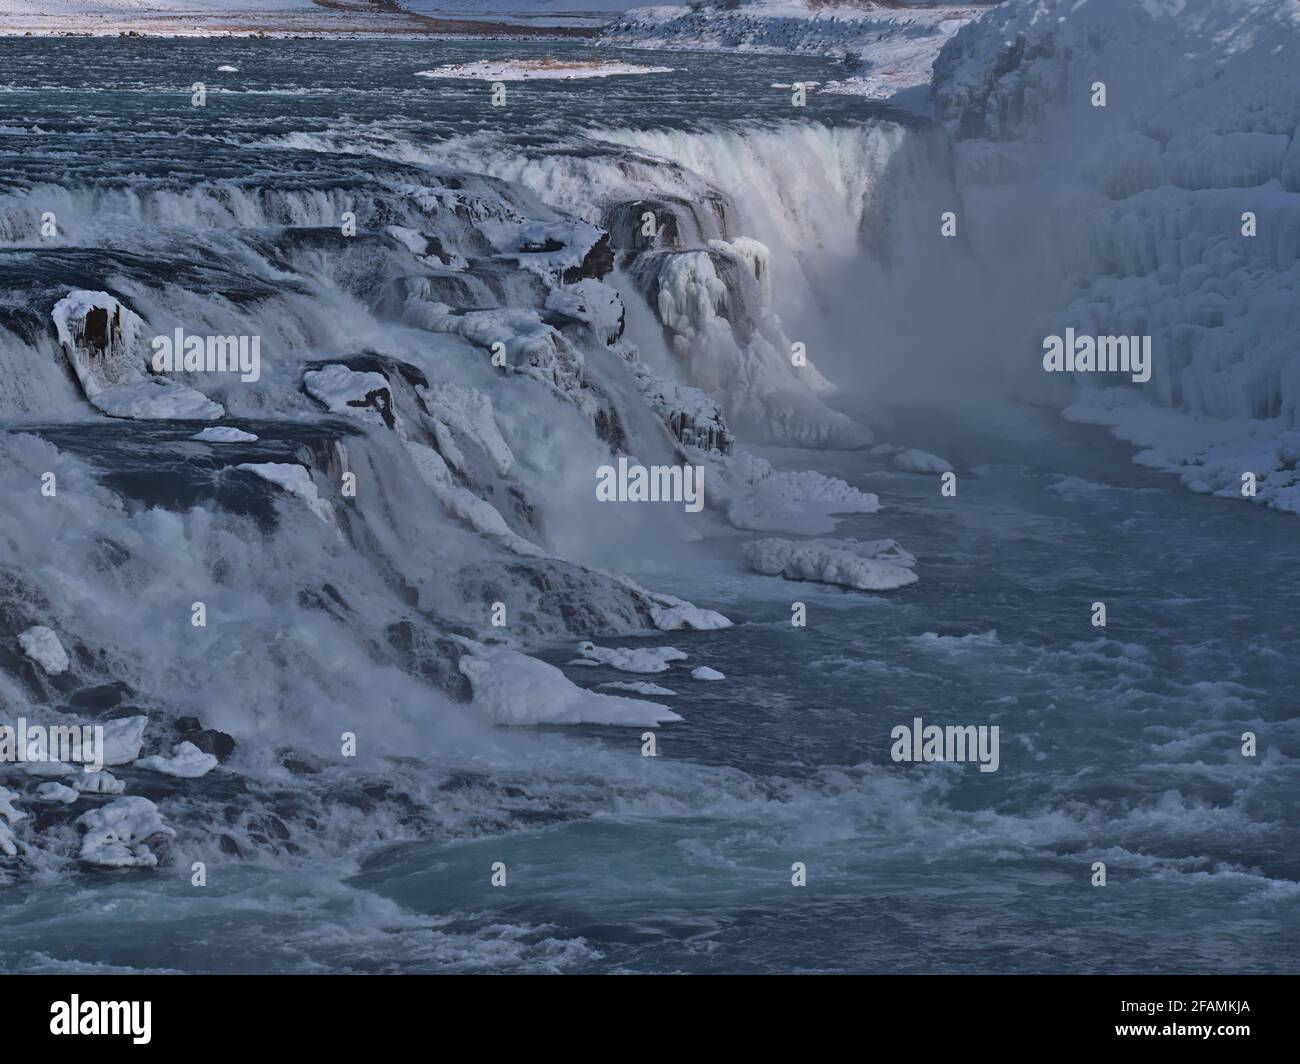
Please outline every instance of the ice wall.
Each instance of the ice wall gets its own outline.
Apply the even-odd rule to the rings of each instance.
[[[1143,460],[1178,471],[1196,489],[1240,496],[1241,473],[1249,470],[1267,482],[1257,497],[1287,509],[1295,507],[1294,432],[1300,422],[1300,85],[1300,9],[1270,0],[1021,0],[1003,5],[957,34],[935,62],[935,110],[958,138],[959,177],[984,216],[972,222],[987,257],[1013,277],[1040,270],[1056,288],[1022,348],[1026,368],[1042,355],[1034,340],[1072,326],[1081,333],[1152,335],[1155,365],[1150,383],[1102,395],[1094,389],[1057,398],[1078,401],[1071,416],[1107,423],[1148,449]],[[1141,427],[1147,402],[1237,426],[1197,431],[1192,423],[1162,419],[1163,435]]]

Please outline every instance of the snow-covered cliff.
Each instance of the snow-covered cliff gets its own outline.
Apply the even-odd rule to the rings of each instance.
[[[1072,326],[1082,333],[1152,335],[1155,367],[1148,384],[1102,390],[1085,386],[1068,416],[1105,424],[1146,449],[1138,460],[1178,472],[1192,489],[1241,497],[1245,472],[1258,478],[1258,500],[1300,513],[1300,265],[1300,6],[1272,0],[1016,0],[996,8],[955,36],[935,61],[934,107],[958,140],[959,178],[985,255],[1009,275],[1047,271],[1058,286],[1056,307],[1041,318],[1022,355],[1028,367],[1042,356],[1034,341]]]

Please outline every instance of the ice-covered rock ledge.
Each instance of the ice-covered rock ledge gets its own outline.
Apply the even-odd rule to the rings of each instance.
[[[804,540],[764,539],[748,542],[742,546],[741,553],[755,571],[767,575],[778,575],[790,580],[826,583],[860,591],[883,591],[896,590],[916,582],[918,578],[913,569],[916,559],[893,540],[860,541],[848,540]]]
[[[460,658],[459,667],[473,687],[473,708],[495,723],[505,725],[556,725],[589,724],[642,727],[680,721],[681,717],[665,706],[644,700],[590,691],[572,684],[557,667],[508,648],[488,646],[468,640],[460,640],[469,652]]]
[[[52,316],[59,340],[88,400],[108,416],[141,420],[170,419],[214,420],[224,415],[224,409],[194,389],[160,375],[151,375],[146,357],[145,323],[137,314],[108,292],[73,290],[53,307]]]

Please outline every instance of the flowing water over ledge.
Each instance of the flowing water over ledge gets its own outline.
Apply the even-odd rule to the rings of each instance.
[[[678,670],[652,679],[678,690],[688,722],[660,730],[658,759],[640,758],[638,734],[600,730],[533,735],[497,783],[521,796],[514,823],[458,843],[413,842],[359,857],[361,868],[222,869],[220,883],[198,897],[181,882],[142,878],[9,890],[0,947],[9,964],[212,970],[389,970],[816,971],[1287,970],[1295,941],[1297,752],[1289,650],[1300,636],[1300,608],[1286,577],[1300,554],[1288,516],[1190,496],[1167,479],[1129,465],[1124,446],[1041,413],[1016,412],[1036,437],[1031,455],[1014,433],[922,421],[936,449],[980,459],[960,474],[958,500],[940,498],[934,478],[897,473],[861,452],[823,452],[817,466],[885,491],[893,505],[840,531],[901,536],[919,556],[920,584],[885,598],[748,575],[725,540],[708,540],[676,565],[643,572],[733,616],[737,629],[670,640],[727,675],[725,683],[701,684]],[[889,762],[889,729],[916,716],[935,723],[995,722],[1003,729],[1000,771],[981,775],[974,765],[901,766]],[[1239,735],[1248,728],[1271,736],[1254,763],[1239,757]],[[487,888],[487,869],[501,859],[511,870],[507,889]],[[1108,629],[1090,627],[1093,599],[1108,602]],[[1092,861],[1108,863],[1109,887],[1088,886]],[[809,627],[791,628],[788,604],[808,604]],[[809,887],[789,886],[792,861],[808,864]],[[627,676],[572,669],[587,684]]]
[[[42,554],[37,524],[6,564],[117,594],[82,622],[157,687],[141,694],[197,705],[250,751],[353,724],[356,706],[406,740],[405,757],[292,777],[255,759],[191,784],[120,772],[187,831],[177,849],[208,861],[209,886],[192,889],[185,860],[165,873],[83,871],[55,861],[0,890],[0,969],[238,971],[816,971],[1285,970],[1295,958],[1300,731],[1295,720],[1293,655],[1300,633],[1294,518],[1184,492],[1174,481],[1131,465],[1127,447],[1038,410],[903,412],[893,431],[957,462],[958,497],[941,498],[936,477],[901,473],[865,449],[765,451],[779,468],[819,470],[882,496],[881,513],[842,519],[836,536],[897,539],[918,558],[919,583],[882,597],[753,575],[737,556],[745,534],[712,526],[702,541],[605,549],[601,563],[732,617],[732,630],[655,636],[633,645],[679,645],[690,660],[659,677],[685,721],[659,729],[659,758],[640,757],[640,728],[491,729],[440,706],[409,672],[380,666],[375,648],[411,593],[424,607],[450,571],[486,563],[420,496],[382,443],[370,454],[430,551],[407,559],[382,542],[361,560],[340,552],[313,516],[285,508],[233,464],[323,455],[361,430],[306,405],[240,411],[231,422],[261,439],[216,451],[188,441],[197,426],[96,420],[39,342],[56,292],[128,276],[138,296],[173,278],[211,313],[259,315],[302,362],[317,355],[298,329],[308,312],[358,346],[371,324],[357,303],[323,301],[302,247],[361,186],[392,213],[429,170],[493,173],[571,211],[611,173],[645,175],[628,161],[640,149],[711,167],[722,207],[789,254],[804,225],[831,230],[846,208],[755,170],[740,141],[710,136],[723,128],[759,139],[791,118],[787,83],[829,76],[817,59],[672,54],[676,74],[513,87],[508,124],[486,103],[486,84],[420,80],[414,71],[491,56],[586,55],[582,48],[511,42],[296,42],[290,69],[277,42],[0,41],[0,147],[9,157],[0,189],[24,210],[0,219],[6,327],[32,343],[1,345],[15,453],[34,463],[51,443],[81,463],[67,479],[85,525],[112,538],[108,564],[92,564],[103,543],[89,535],[64,557]],[[998,724],[1002,765],[895,765],[888,733],[918,717],[935,724]],[[194,571],[245,623],[203,659],[154,645],[167,589],[190,601]],[[59,211],[96,238],[48,252],[27,234],[28,209],[57,185],[69,189]],[[896,116],[855,99],[813,96],[807,117],[839,130],[896,128]],[[519,387],[494,394],[513,440],[560,416]],[[483,269],[471,301],[534,297],[525,277]],[[349,627],[341,634],[296,601],[340,587]],[[374,329],[426,370],[442,369],[413,328]],[[575,433],[526,457],[559,487]],[[557,625],[533,641],[563,666],[577,638]],[[873,141],[803,140],[820,162]],[[785,262],[778,302],[817,288]],[[196,505],[215,511],[212,526],[143,509],[186,512]],[[107,207],[122,226],[117,244],[92,225]],[[628,676],[570,667],[582,687]],[[190,110],[189,84],[208,77],[208,107]],[[1239,755],[1244,730],[1266,735],[1254,761]],[[379,272],[411,265],[388,254],[366,262]],[[828,186],[850,204],[861,190],[835,177]],[[808,627],[789,625],[792,601],[808,604]],[[696,664],[720,669],[724,682],[691,680]],[[508,864],[508,887],[488,886],[493,862]],[[91,480],[125,501],[119,511],[93,495]],[[1105,631],[1088,623],[1096,599],[1109,607]],[[792,862],[807,864],[809,886],[790,887]],[[1107,862],[1109,886],[1088,885],[1096,860]],[[16,501],[25,484],[16,465],[5,485]],[[667,183],[679,173],[659,159],[652,170]]]

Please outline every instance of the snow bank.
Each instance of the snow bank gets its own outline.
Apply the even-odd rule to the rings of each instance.
[[[505,725],[582,724],[653,726],[683,719],[667,707],[643,700],[602,694],[581,688],[569,681],[559,669],[539,660],[506,648],[492,648],[466,640],[460,640],[470,651],[459,659],[459,671],[468,678],[472,687],[474,708],[496,723]]]
[[[645,681],[611,681],[596,685],[602,689],[621,690],[649,696],[675,696],[676,692],[668,688]]]
[[[625,310],[622,300],[617,291],[608,285],[596,280],[588,278],[569,285],[554,288],[548,295],[545,304],[546,308],[587,323],[598,341],[603,344],[610,344],[620,337],[624,329]]]
[[[834,515],[876,513],[880,507],[878,496],[858,490],[842,480],[811,471],[774,471],[769,461],[744,452],[737,452],[732,462],[722,465],[721,494],[725,497],[727,519],[733,526],[749,531],[799,533],[813,535],[832,531],[836,523]]]
[[[341,364],[331,364],[319,370],[303,373],[303,384],[306,391],[333,412],[347,415],[377,424],[387,424],[386,417],[391,417],[391,395],[388,379],[378,372],[356,372]]]
[[[1176,475],[1190,491],[1226,498],[1244,499],[1285,512],[1300,513],[1300,429],[1286,426],[1281,419],[1212,419],[1154,406],[1127,388],[1091,393],[1065,409],[1064,416],[1073,422],[1106,426],[1120,439],[1143,448],[1134,457],[1135,463]],[[1247,475],[1253,476],[1253,495],[1244,491]]]
[[[721,629],[731,627],[732,623],[729,619],[715,611],[700,608],[688,603],[682,602],[677,605],[651,608],[651,615],[656,628],[662,631],[693,630],[700,631]],[[662,598],[667,596],[656,596]]]
[[[732,626],[730,619],[715,611],[697,607],[688,601],[664,593],[649,591],[631,579],[619,574],[602,572],[601,575],[606,576],[625,587],[636,595],[649,601],[651,617],[656,628],[661,631],[693,630],[704,631],[724,629]]]
[[[214,756],[204,752],[189,742],[182,742],[175,746],[171,757],[155,755],[139,759],[136,763],[137,767],[180,778],[198,778],[205,775],[217,766],[219,760]]]
[[[104,720],[58,720],[58,726],[76,728],[84,736],[86,728],[96,729],[101,738],[100,754],[104,766],[115,766],[133,763],[139,755],[149,717],[138,715]],[[113,778],[99,770],[92,772],[87,771],[95,760],[89,747],[82,746],[77,761],[61,761],[52,759],[56,751],[52,743],[35,749],[44,750],[41,759],[24,761],[20,767],[28,775],[69,778],[71,784],[83,790],[82,781],[105,776],[110,782]],[[33,749],[34,740],[29,740],[29,749]]]
[[[570,665],[591,666],[603,666],[627,672],[645,674],[660,673],[668,670],[670,663],[686,659],[688,655],[675,647],[625,648],[611,648],[599,647],[587,640],[578,644],[579,658],[569,662]]]
[[[876,591],[894,590],[916,582],[918,578],[912,570],[916,559],[901,549],[895,541],[812,540],[794,541],[779,539],[764,539],[742,544],[741,553],[755,571],[768,575],[779,575],[791,580],[803,580],[832,584],[857,590]]]
[[[175,831],[164,823],[153,802],[138,796],[120,798],[101,808],[83,814],[76,820],[85,830],[80,853],[82,861],[105,867],[155,867],[159,860],[147,844],[148,840],[164,836],[175,836]]]

